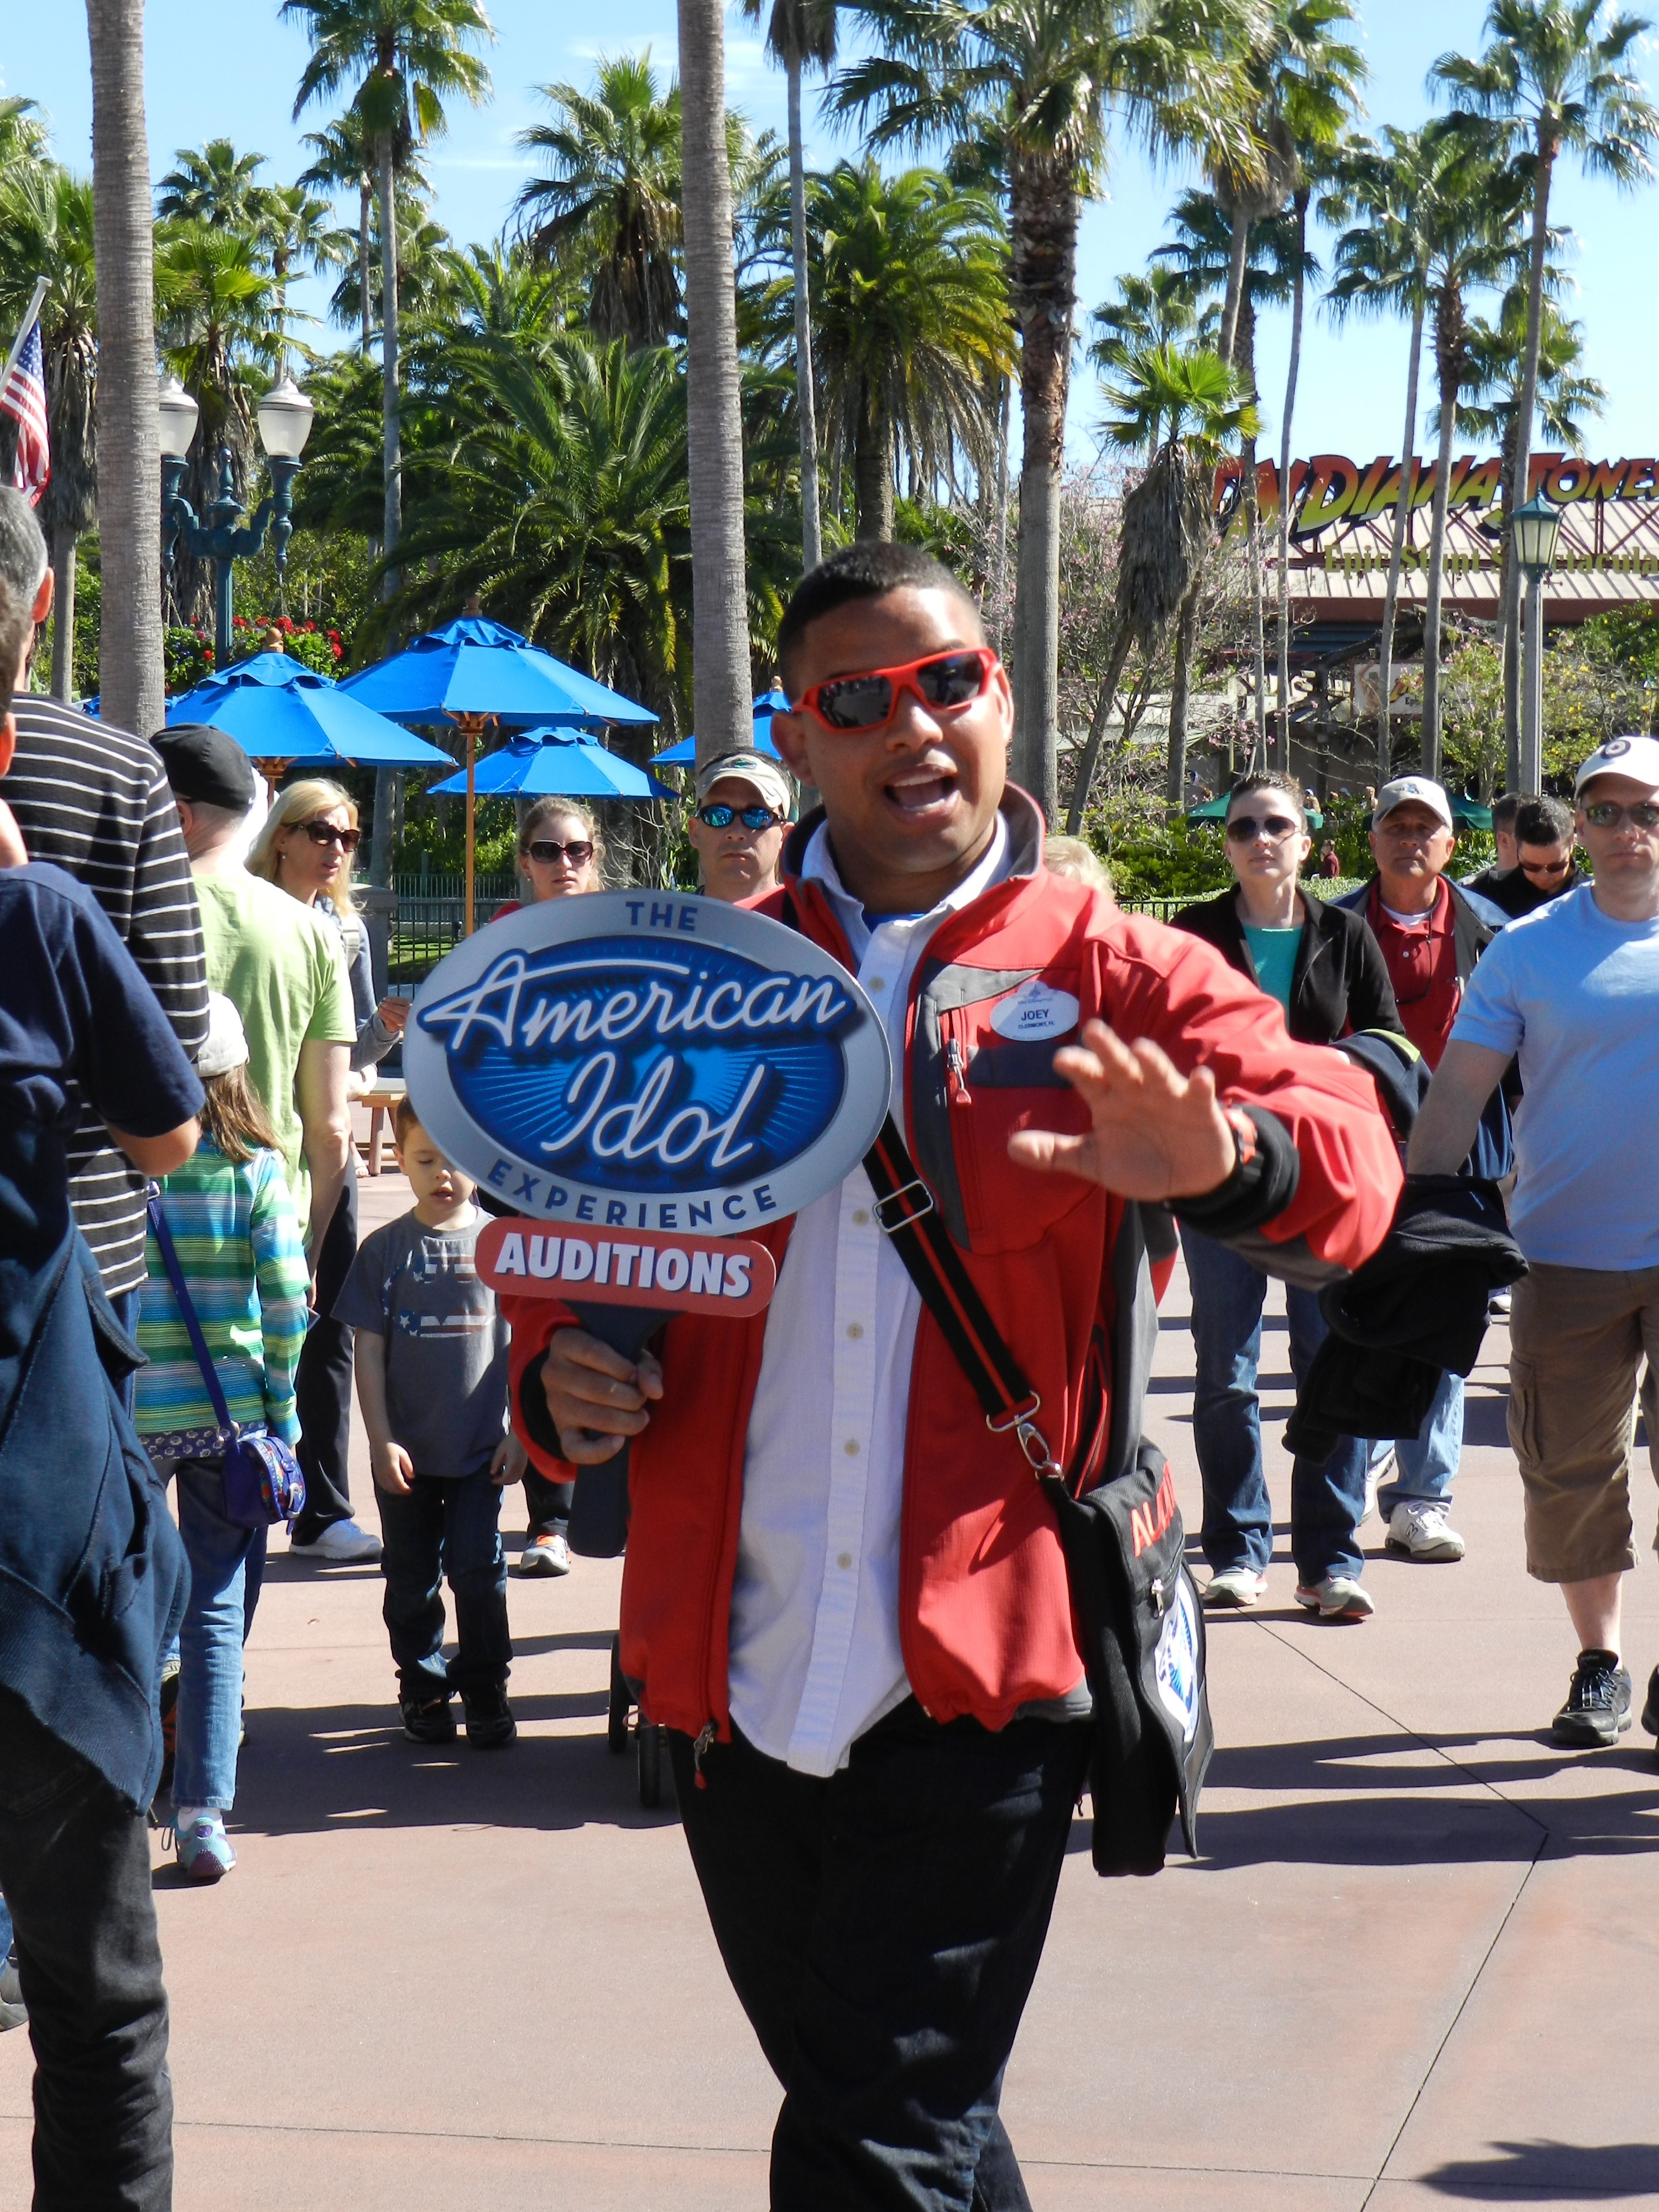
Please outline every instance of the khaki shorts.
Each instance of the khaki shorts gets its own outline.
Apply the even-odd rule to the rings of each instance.
[[[1659,1480],[1659,1395],[1652,1374],[1659,1356],[1659,1268],[1632,1272],[1600,1271],[1535,1263],[1513,1291],[1508,1430],[1524,1485],[1527,1563],[1529,1574],[1547,1583],[1577,1583],[1634,1567],[1629,1478],[1638,1372],[1645,1352],[1650,1366],[1642,1390],[1650,1462]]]

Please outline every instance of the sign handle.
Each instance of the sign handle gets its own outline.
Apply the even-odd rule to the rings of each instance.
[[[625,1547],[629,1518],[628,1473],[629,1452],[627,1440],[608,1461],[582,1468],[575,1480],[568,1540],[571,1551],[580,1556],[605,1559],[620,1555]],[[665,1310],[573,1302],[580,1328],[635,1361],[649,1337],[670,1317]]]

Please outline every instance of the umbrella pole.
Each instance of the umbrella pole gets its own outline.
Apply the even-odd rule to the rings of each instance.
[[[465,725],[466,755],[466,783],[465,840],[465,935],[471,937],[475,928],[475,834],[477,717],[468,717]]]

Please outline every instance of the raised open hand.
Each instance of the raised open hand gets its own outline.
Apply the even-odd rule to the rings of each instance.
[[[1158,1045],[1144,1038],[1127,1046],[1102,1020],[1085,1023],[1080,1045],[1059,1049],[1054,1063],[1088,1104],[1093,1126],[1087,1135],[1073,1136],[1036,1129],[1017,1133],[1009,1141],[1009,1155],[1022,1166],[1075,1175],[1133,1199],[1159,1200],[1206,1194],[1227,1178],[1237,1157],[1234,1133],[1218,1102],[1213,1079],[1203,1066],[1183,1079]]]

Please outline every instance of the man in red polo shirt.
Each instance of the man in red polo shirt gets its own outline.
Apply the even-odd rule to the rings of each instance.
[[[1475,961],[1508,919],[1500,909],[1445,875],[1456,843],[1451,805],[1441,784],[1423,775],[1406,775],[1390,781],[1378,793],[1369,838],[1378,872],[1368,884],[1342,902],[1364,915],[1381,945],[1405,1033],[1432,1070],[1439,1065]],[[1390,1552],[1424,1563],[1453,1563],[1464,1556],[1465,1540],[1449,1524],[1452,1488],[1460,1462],[1463,1422],[1463,1379],[1447,1371],[1418,1437],[1395,1445],[1394,1476],[1376,1495]]]

